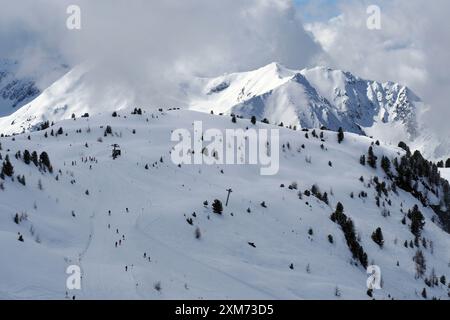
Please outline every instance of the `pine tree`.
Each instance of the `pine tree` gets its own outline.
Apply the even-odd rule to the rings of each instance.
[[[410,156],[411,154],[410,148],[409,148],[407,144],[401,141],[398,145],[398,147],[399,147],[406,151],[407,155]]]
[[[344,140],[344,132],[341,126],[338,131],[338,142],[339,144],[343,142],[342,141]]]
[[[411,224],[410,228],[412,233],[416,236],[416,238],[420,237],[423,228],[425,224],[424,217],[422,213],[420,211],[417,205],[415,205],[412,210],[408,214],[408,216],[411,220]]]
[[[419,278],[423,277],[426,271],[426,261],[424,256],[421,250],[417,250],[413,260],[416,264],[416,277]]]
[[[25,164],[29,165],[31,162],[31,155],[29,151],[27,150],[25,150],[23,154],[23,160]]]
[[[360,158],[360,164],[364,166],[366,165],[366,159],[365,155],[362,155]]]
[[[257,117],[253,116],[251,118],[251,122],[254,126],[256,123],[256,118]]]
[[[38,166],[38,156],[36,151],[33,151],[31,155],[31,161],[36,165],[34,166]]]
[[[41,153],[39,157],[40,161],[41,164],[48,169],[51,174],[53,172],[53,168],[52,168],[48,154],[45,151]]]
[[[377,158],[374,153],[373,150],[372,146],[370,146],[368,151],[368,155],[367,162],[371,167],[375,169],[377,166]]]
[[[446,169],[447,168],[450,168],[450,158],[448,159],[447,160],[445,164]]]
[[[391,167],[391,163],[388,157],[384,156],[383,156],[381,160],[381,166],[382,168],[389,177],[391,174],[391,170],[390,172]]]
[[[334,242],[333,236],[332,235],[328,235],[328,239],[329,243],[333,244]]]
[[[200,239],[201,237],[201,232],[198,226],[195,230],[195,237],[196,239]]]
[[[233,113],[232,118],[232,123],[236,123],[236,117]]]
[[[4,176],[12,177],[14,173],[14,168],[9,159],[9,155],[7,155],[5,156],[5,160],[3,163],[2,171],[1,171]]]
[[[372,240],[382,248],[384,244],[384,239],[383,234],[381,228],[377,228],[376,231],[373,232],[372,236]]]
[[[336,212],[338,213],[342,213],[344,212],[344,208],[341,202],[338,202],[337,206],[336,207]]]
[[[214,213],[219,214],[221,215],[223,211],[223,206],[221,201],[217,199],[215,199],[212,205],[213,211]]]
[[[24,186],[26,186],[26,182],[25,177],[23,174],[22,176],[18,175],[17,178],[18,182],[22,184]]]
[[[112,129],[110,125],[107,125],[107,126],[105,130],[104,134],[105,138],[109,133],[111,135],[112,133]]]
[[[421,294],[424,299],[427,299],[427,293],[426,288],[424,288]]]

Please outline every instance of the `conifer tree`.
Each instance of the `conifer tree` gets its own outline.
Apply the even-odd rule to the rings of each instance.
[[[420,211],[417,205],[415,205],[412,210],[408,214],[408,216],[411,220],[411,224],[410,228],[412,233],[416,236],[416,238],[420,237],[422,231],[425,224],[424,216],[423,215]]]
[[[23,159],[25,164],[29,165],[31,162],[31,155],[29,151],[27,150],[25,150],[23,154]]]
[[[427,292],[425,287],[422,292],[422,294],[421,294],[424,299],[427,299]]]
[[[40,161],[41,164],[48,169],[51,174],[53,171],[52,164],[51,166],[50,160],[48,155],[45,151],[41,153],[39,157]]]
[[[382,168],[386,173],[389,177],[391,174],[391,170],[390,172],[391,167],[391,163],[388,157],[384,156],[383,155],[381,162],[381,166]]]
[[[416,277],[419,278],[423,277],[426,271],[426,263],[425,258],[421,250],[417,250],[413,260],[416,264]]]
[[[14,173],[14,168],[9,159],[9,155],[7,155],[5,156],[5,160],[3,163],[2,171],[1,171],[4,176],[12,177],[12,176]]]
[[[222,214],[223,210],[223,206],[221,201],[217,199],[215,199],[212,205],[213,211],[214,213],[218,214]]]
[[[377,228],[376,231],[373,232],[372,236],[372,240],[382,248],[384,244],[384,239],[383,234],[381,228]]]
[[[371,167],[375,169],[377,166],[377,158],[374,153],[373,150],[372,146],[370,146],[368,151],[368,155],[367,162]]]
[[[363,154],[360,158],[360,164],[364,166],[366,165],[366,156],[364,155]]]
[[[344,132],[341,126],[338,131],[338,142],[339,144],[343,142],[342,141],[344,140]]]

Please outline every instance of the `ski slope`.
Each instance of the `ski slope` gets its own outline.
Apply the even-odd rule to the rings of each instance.
[[[130,114],[132,110],[121,110],[117,118],[107,114],[61,121],[46,130],[0,138],[3,158],[9,154],[15,173],[26,177],[26,187],[6,176],[0,195],[0,250],[2,257],[0,267],[0,299],[183,299],[367,299],[366,270],[352,258],[341,229],[329,219],[339,201],[344,205],[346,214],[353,219],[358,236],[372,264],[380,265],[384,287],[374,292],[375,299],[422,299],[421,292],[425,286],[429,296],[448,300],[446,284],[430,288],[415,276],[414,249],[404,247],[403,242],[413,240],[409,227],[401,223],[405,211],[418,204],[426,220],[423,235],[433,247],[421,248],[427,261],[427,277],[433,269],[438,277],[445,274],[450,280],[450,235],[442,230],[433,211],[402,190],[391,194],[390,216],[384,217],[374,198],[375,190],[367,185],[374,176],[387,180],[383,171],[359,164],[359,159],[374,141],[348,132],[340,145],[335,132],[323,131],[323,140],[304,133],[259,123],[255,128],[280,128],[280,172],[274,176],[260,176],[258,166],[242,165],[176,165],[171,162],[170,152],[174,145],[170,140],[172,131],[181,128],[191,129],[194,121],[202,121],[204,128],[242,128],[253,127],[249,120],[239,119],[234,125],[228,117],[183,110],[158,111],[146,110],[142,116]],[[54,170],[52,175],[13,157],[18,150],[48,152]],[[70,265],[79,265],[82,271],[82,290],[67,290],[65,269]],[[374,147],[377,155],[393,158],[405,154],[402,149],[382,144]],[[312,196],[297,195],[315,185],[329,196],[329,205]],[[372,231],[382,228],[386,244],[381,248],[371,240]],[[223,215],[213,213],[211,205],[215,198],[224,202]],[[120,144],[123,155],[115,160],[111,158],[111,144]],[[14,221],[15,213],[27,215],[18,225]],[[228,187],[233,190],[227,208],[225,203]],[[106,125],[111,125],[113,134],[104,136]],[[367,199],[357,197],[362,190],[368,193]],[[61,126],[64,133],[55,137],[49,133],[56,133]],[[200,240],[194,236],[197,226],[201,233]],[[288,189],[294,181],[299,190]],[[18,241],[18,233],[23,234],[24,242]],[[333,244],[328,241],[328,234],[334,238]],[[192,217],[192,226],[186,219]]]

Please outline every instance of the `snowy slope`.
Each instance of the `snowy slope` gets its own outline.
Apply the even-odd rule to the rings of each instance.
[[[426,277],[434,270],[438,277],[445,275],[450,280],[450,235],[442,230],[433,211],[405,191],[389,192],[390,206],[384,196],[382,201],[391,214],[385,218],[376,204],[374,186],[368,187],[374,175],[389,182],[382,170],[360,165],[359,158],[374,141],[369,138],[347,133],[342,144],[337,144],[336,133],[323,130],[323,140],[301,132],[281,128],[280,172],[274,176],[260,176],[258,166],[215,165],[211,166],[189,165],[177,166],[170,161],[170,152],[174,144],[170,141],[171,131],[180,128],[191,129],[194,121],[202,120],[205,128],[245,128],[251,126],[249,120],[239,119],[235,125],[228,118],[190,111],[146,112],[141,117],[126,111],[119,111],[119,118],[107,114],[59,122],[49,129],[0,139],[3,158],[9,153],[16,175],[25,175],[26,187],[7,177],[0,192],[0,250],[2,257],[0,268],[0,299],[37,298],[63,299],[66,295],[66,266],[79,264],[83,270],[82,291],[68,291],[68,296],[84,299],[102,298],[147,299],[259,298],[266,299],[367,299],[366,270],[352,258],[340,227],[329,219],[338,201],[343,203],[347,215],[353,219],[357,233],[371,263],[381,266],[384,289],[373,292],[376,299],[422,299],[421,292],[425,286],[429,297],[447,298],[447,288],[443,284],[430,288],[415,276],[415,264],[412,259],[417,248],[405,248],[403,243],[414,239],[408,226],[401,223],[406,211],[417,203],[426,220],[423,235],[427,240],[427,249],[420,245],[427,262]],[[52,175],[13,157],[18,150],[47,151],[54,169]],[[329,205],[312,196],[298,196],[298,192],[311,189],[313,183],[329,195]],[[211,204],[214,199],[225,201],[227,188],[233,189],[228,206],[220,216],[212,212]],[[374,147],[377,155],[384,154],[392,159],[404,154],[403,150],[382,144]],[[371,240],[372,231],[382,228],[386,244],[382,249]],[[121,145],[122,156],[112,161],[111,152],[113,142]],[[17,212],[27,217],[17,225],[13,218]],[[105,125],[111,125],[113,134],[104,137]],[[286,188],[294,182],[298,183],[298,191]],[[277,128],[257,122],[257,128]],[[61,127],[64,133],[57,136],[50,135]],[[202,234],[199,240],[194,236],[197,226]],[[368,198],[357,197],[362,190],[368,193]],[[24,236],[24,242],[18,241],[18,232]],[[329,242],[328,235],[333,235],[333,243]],[[192,218],[192,226],[186,219]],[[341,297],[336,296],[337,287]],[[39,179],[43,188],[39,190]]]

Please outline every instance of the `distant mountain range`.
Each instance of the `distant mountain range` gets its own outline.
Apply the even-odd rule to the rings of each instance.
[[[175,107],[187,108],[197,111],[229,114],[233,113],[246,118],[254,116],[260,120],[267,119],[270,123],[299,128],[326,127],[334,131],[341,127],[346,131],[371,136],[395,145],[400,141],[406,141],[412,148],[421,150],[426,157],[434,160],[446,158],[450,155],[450,142],[438,137],[424,124],[419,122],[419,114],[427,111],[427,106],[418,96],[407,87],[398,83],[388,82],[383,83],[362,79],[348,72],[322,67],[299,70],[290,70],[277,63],[272,63],[254,71],[228,74],[214,78],[192,78],[184,81],[174,92],[166,92],[168,104]],[[10,86],[18,89],[6,96],[17,98],[10,100],[11,104],[17,107],[28,101],[21,109],[12,114],[0,119],[1,132],[9,134],[31,130],[44,121],[57,121],[70,118],[73,114],[78,115],[86,113],[95,114],[123,109],[132,106],[135,102],[133,93],[119,86],[109,85],[101,90],[95,87],[91,69],[85,65],[75,67],[41,93],[30,82],[22,81]]]

